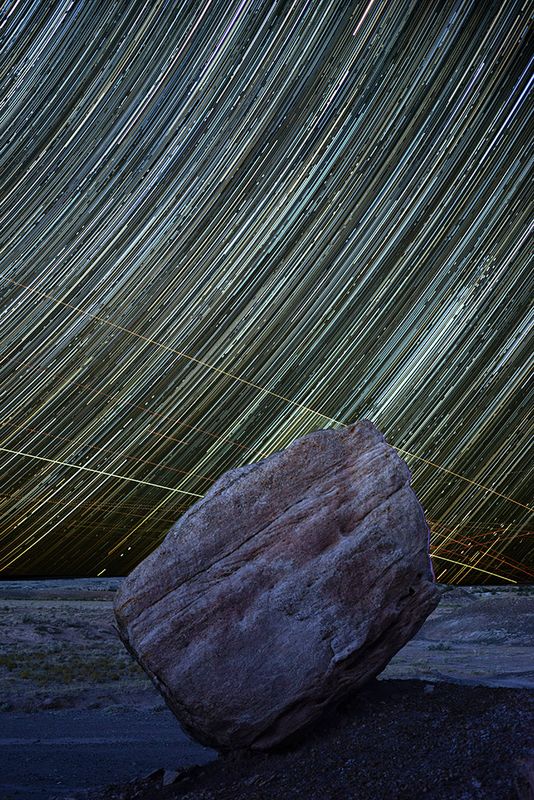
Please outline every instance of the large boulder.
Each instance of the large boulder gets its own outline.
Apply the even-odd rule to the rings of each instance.
[[[362,421],[342,430],[318,430],[259,462],[229,471],[213,484],[209,492],[179,519],[160,546],[125,579],[114,603],[119,632],[124,644],[147,672],[186,731],[198,741],[219,749],[272,747],[321,714],[323,709],[382,671],[395,653],[414,635],[440,600],[429,556],[429,532],[422,509],[410,485],[410,471],[371,422]]]

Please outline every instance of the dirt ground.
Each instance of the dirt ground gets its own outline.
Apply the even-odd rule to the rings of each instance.
[[[167,770],[164,789],[162,763],[154,763],[155,775],[148,781],[139,781],[100,793],[99,797],[150,798],[185,797],[189,800],[239,798],[371,798],[381,800],[407,797],[449,800],[528,799],[526,771],[534,755],[533,737],[534,641],[534,587],[441,587],[441,602],[416,636],[392,660],[381,676],[289,750],[267,755],[220,759],[192,774],[173,776]],[[157,720],[159,713],[168,713],[158,693],[118,640],[113,627],[112,599],[120,579],[92,579],[72,581],[0,582],[0,712],[30,715],[55,710],[91,710],[107,714],[135,709]],[[98,785],[98,763],[93,786]],[[176,763],[177,772],[185,765]]]
[[[89,709],[136,706],[146,708],[164,707],[163,701],[139,666],[133,662],[116,635],[113,625],[112,599],[119,581],[72,581],[28,582],[0,582],[0,678],[3,689],[0,699],[0,711],[19,711],[32,712],[45,709]]]
[[[416,681],[378,680],[370,684],[291,746],[274,753],[224,757],[203,767],[172,775],[159,773],[147,780],[107,789],[91,796],[96,800],[269,800],[277,799],[296,800],[441,800],[515,800],[530,797],[534,784],[529,785],[526,769],[534,770],[534,693],[528,690],[468,687],[445,683],[427,684]],[[175,783],[163,788],[164,774]]]

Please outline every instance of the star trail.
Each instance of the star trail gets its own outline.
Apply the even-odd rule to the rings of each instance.
[[[262,458],[312,430],[370,418],[408,463],[431,529],[431,553],[437,581],[453,583],[532,583],[534,578],[528,373],[531,318],[532,12],[533,2],[256,0],[4,2],[0,18],[0,575],[124,575],[157,546],[177,518],[226,470]]]

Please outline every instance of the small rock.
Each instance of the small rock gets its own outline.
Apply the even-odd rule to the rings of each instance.
[[[434,688],[435,688],[433,684],[426,684],[424,687],[424,693],[426,694],[430,694],[434,692]]]
[[[160,781],[163,777],[165,770],[162,768],[158,768],[144,775],[139,778],[136,778],[131,781],[132,784],[147,783],[156,781]]]
[[[169,770],[164,770],[162,780],[162,786],[164,787],[169,786],[177,782],[179,778],[181,773],[179,771]]]
[[[260,776],[256,774],[247,778],[242,781],[243,785],[250,786],[257,785],[261,780]]]

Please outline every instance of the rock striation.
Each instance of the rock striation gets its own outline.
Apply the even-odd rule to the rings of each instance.
[[[269,749],[320,715],[324,708],[381,672],[395,653],[414,635],[440,600],[429,556],[429,532],[422,509],[410,485],[410,470],[371,422],[364,420],[342,430],[318,430],[263,460],[225,473],[176,523],[160,546],[125,579],[115,599],[115,613],[122,641],[152,679],[185,730],[201,743],[220,749]]]

